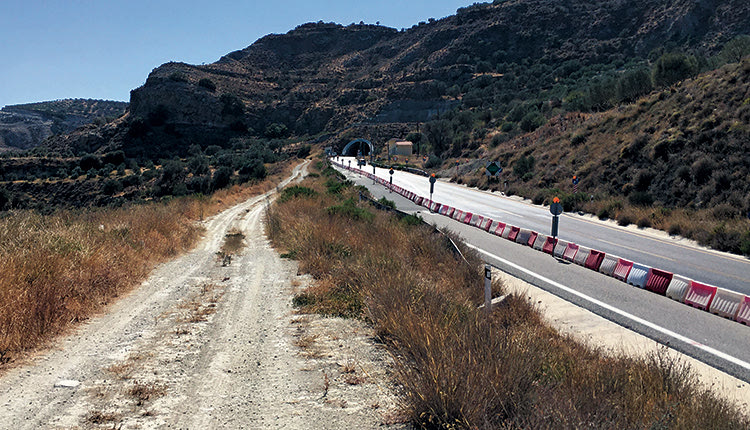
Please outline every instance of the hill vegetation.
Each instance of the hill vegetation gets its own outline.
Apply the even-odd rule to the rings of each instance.
[[[0,152],[27,149],[37,146],[46,138],[55,134],[68,133],[81,126],[92,123],[103,124],[123,115],[129,103],[111,101],[84,99],[64,99],[60,100],[7,106],[0,110]]]

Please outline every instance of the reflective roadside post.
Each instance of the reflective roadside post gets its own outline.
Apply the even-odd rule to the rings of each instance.
[[[434,173],[432,173],[429,179],[430,185],[430,202],[432,202],[432,198],[434,189],[434,185],[436,181],[436,178]]]
[[[484,287],[484,308],[486,314],[489,315],[492,310],[492,302],[491,293],[492,295],[491,286],[491,267],[489,264],[485,264]]]
[[[389,192],[392,193],[392,179],[394,172],[393,168],[391,167],[389,171],[390,176],[389,183]]]
[[[553,216],[552,223],[551,235],[556,239],[558,235],[559,223],[559,215],[563,212],[563,208],[558,197],[555,197],[552,204],[550,206],[550,211]]]

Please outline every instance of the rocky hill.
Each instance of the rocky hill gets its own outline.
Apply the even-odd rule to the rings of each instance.
[[[128,103],[123,102],[83,99],[67,99],[63,100],[5,106],[0,112],[0,151],[29,149],[38,145],[46,138],[52,135],[69,133],[79,127],[97,121],[103,122],[122,115],[127,108]]]
[[[474,81],[481,81],[480,86],[502,92],[504,97],[521,98],[552,87],[558,82],[595,65],[620,67],[627,62],[646,58],[655,51],[677,49],[711,55],[735,34],[750,33],[750,5],[744,1],[679,1],[651,0],[635,3],[619,0],[592,2],[580,0],[511,0],[460,8],[454,16],[419,24],[405,31],[371,25],[304,24],[284,35],[268,35],[242,51],[230,53],[214,64],[198,66],[170,62],[153,70],[144,86],[133,91],[131,97],[133,117],[147,118],[155,113],[174,123],[245,127],[260,135],[271,123],[281,123],[297,134],[312,134],[382,117],[398,121],[399,117],[387,114],[395,106],[403,106],[403,101],[421,101],[422,117],[404,111],[408,119],[426,120],[427,114],[467,95]],[[546,79],[539,79],[540,70]]]

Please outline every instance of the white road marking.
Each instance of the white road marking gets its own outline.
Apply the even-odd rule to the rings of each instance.
[[[473,245],[466,243],[467,246],[495,259],[524,273],[587,301],[617,314],[630,320],[643,325],[663,334],[685,343],[689,344],[698,348],[705,352],[725,360],[750,371],[750,363],[744,361],[667,329],[617,308],[559,283],[536,273]]]

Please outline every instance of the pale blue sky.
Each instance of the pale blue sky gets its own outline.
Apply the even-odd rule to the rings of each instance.
[[[143,84],[152,69],[170,60],[194,64],[209,63],[232,51],[245,48],[264,35],[271,33],[285,33],[300,24],[322,20],[347,25],[353,22],[379,23],[396,28],[408,27],[431,17],[438,19],[455,13],[456,9],[474,3],[470,0],[375,0],[366,2],[346,0],[318,1],[284,0],[269,1],[191,0],[141,0],[119,1],[97,0],[0,0],[0,107],[6,105],[66,98],[91,98],[128,101],[130,90]]]

